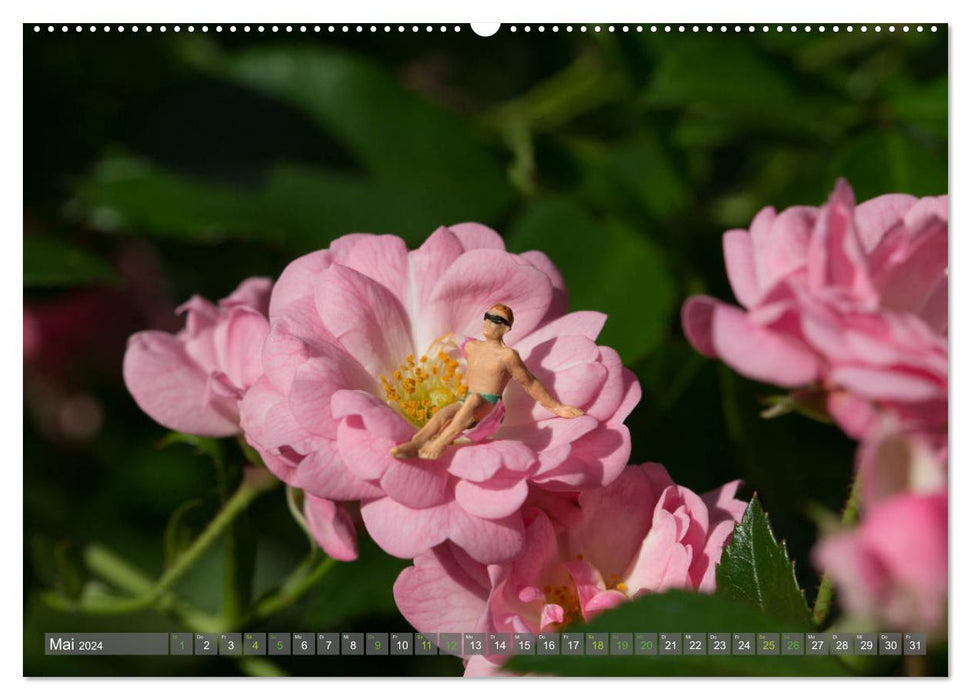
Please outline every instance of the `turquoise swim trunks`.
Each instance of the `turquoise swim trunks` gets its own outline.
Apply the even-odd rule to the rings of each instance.
[[[493,405],[497,404],[501,398],[500,395],[485,393],[478,393],[479,397],[480,396],[489,403]],[[469,395],[468,393],[462,397],[463,403]]]

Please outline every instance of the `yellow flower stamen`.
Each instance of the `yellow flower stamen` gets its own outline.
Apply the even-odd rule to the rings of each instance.
[[[548,603],[559,605],[563,610],[564,617],[562,625],[567,625],[582,620],[582,612],[576,588],[571,582],[564,585],[545,585],[542,589]]]
[[[458,354],[458,348],[450,333],[435,340],[424,354],[417,358],[410,353],[392,373],[390,382],[384,375],[379,377],[388,404],[413,425],[421,428],[439,409],[462,399],[467,392],[467,387],[461,380],[464,376],[458,371],[461,362],[452,356]]]

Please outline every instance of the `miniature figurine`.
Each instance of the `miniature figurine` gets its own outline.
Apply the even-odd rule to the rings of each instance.
[[[420,457],[426,459],[437,459],[446,448],[468,428],[465,437],[477,442],[497,431],[505,413],[502,394],[510,378],[515,379],[532,398],[556,415],[565,418],[574,418],[585,414],[581,409],[560,403],[553,397],[536,377],[531,374],[516,350],[503,343],[503,336],[512,328],[514,317],[513,310],[504,304],[495,304],[485,313],[483,329],[484,340],[468,340],[463,347],[467,363],[468,392],[460,401],[446,406],[434,414],[427,424],[418,431],[411,440],[393,447],[390,453],[397,459]]]

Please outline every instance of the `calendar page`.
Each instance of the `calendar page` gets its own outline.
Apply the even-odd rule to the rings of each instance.
[[[948,676],[948,24],[887,24],[876,11],[869,23],[729,23],[27,23],[23,25],[23,212],[24,676],[530,676]]]

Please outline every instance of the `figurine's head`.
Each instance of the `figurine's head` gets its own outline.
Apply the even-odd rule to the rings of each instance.
[[[484,321],[483,332],[486,338],[493,339],[501,339],[512,327],[514,320],[514,315],[512,309],[504,304],[495,304],[484,314]]]

